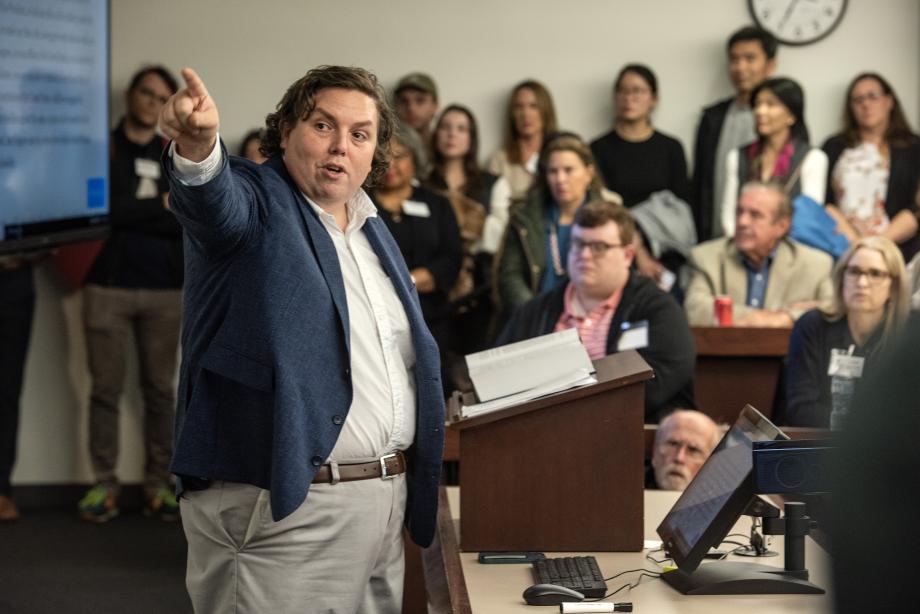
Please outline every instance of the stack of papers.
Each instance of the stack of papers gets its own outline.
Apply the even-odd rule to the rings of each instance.
[[[579,339],[576,328],[554,333],[466,356],[470,376],[480,402],[462,408],[462,416],[466,418],[486,413],[573,388],[589,385],[597,382],[591,360]]]

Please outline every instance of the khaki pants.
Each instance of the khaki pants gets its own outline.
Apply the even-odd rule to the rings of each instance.
[[[149,489],[165,485],[169,482],[169,464],[172,452],[172,429],[175,407],[174,381],[181,322],[182,290],[153,290],[113,288],[87,284],[84,290],[84,322],[92,384],[89,413],[90,419],[90,450],[96,482],[116,483],[115,467],[119,449],[118,429],[119,403],[124,384],[128,342],[129,336],[133,334],[137,348],[141,391],[144,400],[145,484]]]
[[[397,614],[401,613],[404,569],[402,528],[406,501],[405,474],[390,480],[372,479],[312,486],[305,502],[294,513],[279,522],[272,522],[268,491],[250,485],[217,481],[204,491],[186,491],[179,502],[183,524],[189,547],[186,583],[196,614],[251,614],[327,614]]]

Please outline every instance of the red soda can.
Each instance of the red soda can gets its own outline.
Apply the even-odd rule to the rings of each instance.
[[[724,295],[715,297],[714,308],[715,321],[718,327],[728,327],[732,326],[732,300],[730,296]]]

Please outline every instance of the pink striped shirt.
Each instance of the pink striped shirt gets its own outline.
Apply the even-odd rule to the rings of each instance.
[[[616,292],[590,312],[587,313],[575,294],[574,284],[569,281],[564,294],[564,309],[555,327],[555,332],[573,328],[577,329],[581,341],[593,361],[606,355],[607,340],[610,326],[613,316],[622,296],[622,290]]]

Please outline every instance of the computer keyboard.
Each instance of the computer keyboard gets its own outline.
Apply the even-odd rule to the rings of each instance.
[[[551,558],[532,562],[536,583],[555,584],[578,591],[590,598],[600,598],[606,594],[607,587],[594,556],[580,556],[576,557],[569,557]]]

